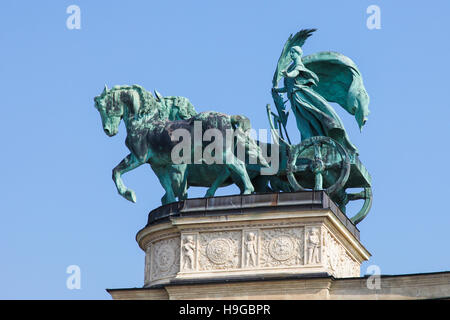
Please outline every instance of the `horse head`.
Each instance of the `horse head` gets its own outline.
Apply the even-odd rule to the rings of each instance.
[[[98,96],[94,98],[96,108],[99,112],[101,116],[103,129],[108,136],[113,136],[118,133],[118,127],[123,117],[132,118],[138,115],[140,111],[141,105],[139,93],[137,92],[135,88],[128,86],[116,86],[109,90],[105,84],[103,92]]]
[[[95,105],[101,116],[103,129],[108,136],[113,136],[117,133],[120,122],[123,118],[126,125],[133,120],[143,120],[148,121],[157,120],[161,121],[187,119],[197,114],[194,108],[187,98],[181,97],[163,97],[160,93],[155,90],[155,96],[138,85],[133,85],[115,86],[109,90],[106,85],[103,91],[98,97],[94,97]]]
[[[108,90],[106,84],[103,91],[99,96],[94,97],[95,107],[99,112],[101,117],[103,129],[106,134],[111,137],[118,133],[118,127],[123,116],[124,112],[122,105],[118,100],[118,97],[115,90]]]

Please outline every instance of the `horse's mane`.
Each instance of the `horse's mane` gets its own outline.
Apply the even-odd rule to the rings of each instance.
[[[140,116],[145,116],[151,114],[155,114],[156,109],[160,118],[168,118],[172,108],[177,106],[177,114],[178,118],[182,119],[186,119],[191,117],[198,113],[192,105],[187,98],[181,97],[174,97],[172,96],[163,98],[165,103],[162,103],[153,96],[151,92],[148,91],[140,85],[135,84],[133,85],[118,85],[113,87],[110,91],[114,92],[122,90],[133,90],[137,92],[139,96],[140,100],[140,106],[138,114]]]
[[[133,84],[135,85],[116,85],[109,91],[113,94],[118,91],[127,90],[133,90],[137,92],[139,96],[140,102],[139,115],[145,115],[150,113],[154,113],[155,109],[161,112],[162,111],[157,101],[152,94],[139,85]]]

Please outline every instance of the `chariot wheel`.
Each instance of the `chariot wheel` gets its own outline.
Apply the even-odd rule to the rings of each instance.
[[[313,190],[323,190],[330,194],[344,187],[350,175],[350,162],[348,154],[344,147],[334,140],[328,137],[320,136],[316,136],[305,140],[299,144],[291,147],[287,165],[287,178],[292,188],[296,191],[307,190],[296,180],[295,173],[310,171],[314,177],[314,186]],[[331,184],[328,188],[323,189],[323,176],[326,171],[332,169],[339,169],[339,176]],[[297,165],[299,158],[307,159],[309,163]],[[302,154],[306,156],[301,158]],[[310,152],[313,148],[313,153]]]

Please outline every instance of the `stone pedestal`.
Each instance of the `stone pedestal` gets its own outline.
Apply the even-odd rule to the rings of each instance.
[[[160,207],[150,213],[147,226],[138,232],[136,238],[139,245],[146,253],[144,288],[160,288],[165,285],[207,283],[221,283],[237,281],[257,281],[263,279],[285,279],[293,277],[322,277],[332,276],[336,278],[360,277],[360,264],[371,256],[359,241],[359,231],[339,210],[324,192],[300,192],[291,193],[233,196],[193,199]]]
[[[448,299],[450,295],[450,272],[403,275],[380,275],[378,288],[373,286],[370,277],[360,277],[360,264],[371,256],[359,241],[359,231],[323,192],[289,193],[218,197],[206,199],[192,199],[160,207],[151,212],[146,227],[139,231],[136,237],[138,244],[145,252],[145,278],[143,288],[107,289],[114,299],[216,299],[221,300],[242,299]]]

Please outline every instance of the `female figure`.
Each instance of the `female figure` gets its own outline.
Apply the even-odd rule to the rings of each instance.
[[[293,61],[287,70],[281,71],[284,78],[284,88],[273,88],[274,93],[287,93],[293,112],[296,118],[297,126],[301,134],[301,139],[304,140],[314,136],[327,136],[337,141],[351,153],[357,153],[356,147],[350,142],[341,120],[334,110],[330,105],[323,97],[313,90],[319,81],[318,76],[313,72],[307,69],[302,62],[302,50],[300,46],[293,46],[289,52],[290,57]]]

